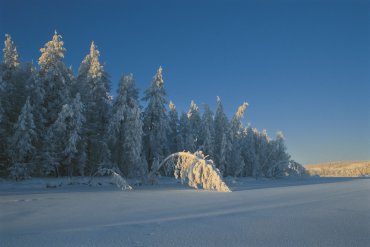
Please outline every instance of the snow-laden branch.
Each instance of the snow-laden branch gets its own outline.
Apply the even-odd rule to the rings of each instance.
[[[96,175],[105,176],[103,175],[108,175],[112,177],[112,181],[116,186],[122,190],[132,190],[132,188],[126,180],[125,178],[124,178],[117,172],[113,169],[107,168],[101,168],[92,176],[89,182],[90,185],[92,180]]]
[[[191,153],[189,152],[178,152],[170,155],[166,158],[159,164],[154,167],[149,175],[149,179],[153,176],[158,172],[161,167],[164,167],[168,171],[172,170],[176,179],[178,179],[183,183],[187,181],[188,185],[191,187],[198,189],[198,185],[199,186],[206,190],[213,190],[221,192],[231,192],[230,188],[225,184],[219,171],[214,165],[212,160],[206,160],[202,152]]]

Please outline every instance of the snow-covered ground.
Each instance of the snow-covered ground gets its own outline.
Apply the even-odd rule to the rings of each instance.
[[[0,180],[0,246],[158,246],[328,246],[370,246],[370,179],[316,178],[265,180],[246,179],[226,180],[233,191],[232,193],[211,192],[192,189],[178,183],[172,179],[161,179],[158,185],[137,187],[131,191],[121,191],[103,181],[102,186],[68,185],[67,180],[42,180],[35,179],[18,183]]]

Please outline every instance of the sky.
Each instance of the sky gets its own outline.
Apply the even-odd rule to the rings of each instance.
[[[163,66],[163,73],[168,99],[174,102],[179,112],[187,110],[192,99],[201,107],[206,102],[215,111],[217,95],[221,97],[227,115],[231,117],[239,105],[245,101],[249,103],[243,122],[259,129],[266,129],[272,138],[278,130],[285,134],[287,148],[293,159],[303,164],[344,160],[370,160],[370,2],[366,0],[325,0],[225,1],[190,0],[186,1],[159,1],[67,0],[63,1],[37,0],[0,0],[0,34],[4,39],[6,33],[11,34],[23,62],[32,61],[36,63],[40,55],[39,49],[51,38],[55,30],[62,35],[66,50],[65,63],[77,72],[80,63],[89,51],[90,43],[94,41],[101,53],[101,60],[112,79],[112,95],[116,91],[119,78],[124,74],[133,73],[140,92],[149,86],[152,78],[159,66]]]

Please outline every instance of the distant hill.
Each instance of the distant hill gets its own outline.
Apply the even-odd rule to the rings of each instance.
[[[310,175],[317,175],[325,177],[353,177],[370,176],[370,161],[338,161],[336,162],[332,162],[317,164],[310,164],[304,166]]]

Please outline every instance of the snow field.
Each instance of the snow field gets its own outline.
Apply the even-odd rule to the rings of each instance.
[[[370,179],[352,179],[322,178],[263,180],[243,179],[225,179],[234,192],[224,193],[195,190],[179,184],[174,179],[162,178],[159,185],[137,187],[130,191],[120,191],[115,187],[103,181],[102,186],[70,185],[63,184],[56,188],[44,188],[41,181],[31,182],[31,187],[26,187],[27,182],[19,183],[0,181],[0,238],[3,246],[367,246],[370,242],[370,200],[369,193]]]

